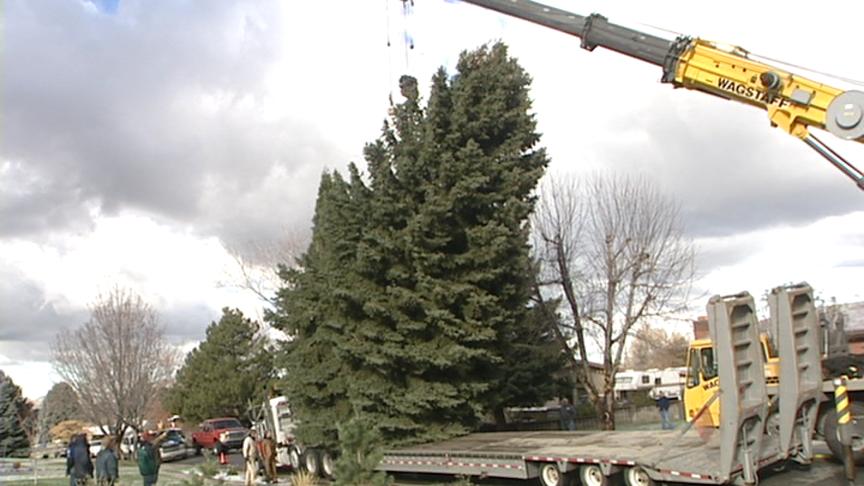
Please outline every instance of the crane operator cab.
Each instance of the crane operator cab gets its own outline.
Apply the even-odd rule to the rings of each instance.
[[[720,415],[719,400],[714,398],[719,386],[719,381],[713,343],[709,338],[691,341],[688,353],[684,395],[685,416],[688,422],[696,420],[696,425],[708,427],[718,427],[720,423]],[[767,390],[769,395],[776,395],[779,380],[779,360],[775,350],[768,336],[762,333],[760,340]]]

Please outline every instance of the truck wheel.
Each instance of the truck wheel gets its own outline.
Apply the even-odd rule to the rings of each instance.
[[[325,478],[332,479],[334,476],[334,460],[331,454],[323,450],[320,455],[321,470]]]
[[[202,447],[197,443],[193,443],[195,454],[196,455],[201,455],[202,453]]]
[[[585,486],[608,486],[609,482],[608,478],[603,473],[599,466],[593,464],[582,466],[579,471],[581,483]]]
[[[626,486],[654,486],[655,483],[641,467],[631,467],[625,471],[624,475]]]
[[[304,469],[309,473],[314,476],[320,475],[320,463],[319,456],[317,451],[313,449],[307,449],[304,453],[302,459]]]
[[[572,475],[561,472],[556,463],[543,463],[540,467],[539,479],[541,486],[568,486],[573,484]]]
[[[288,454],[289,458],[289,463],[293,471],[297,471],[301,468],[301,455],[297,447],[291,447]]]
[[[864,403],[858,402],[852,402],[849,407],[853,418],[850,423],[852,436],[852,443],[853,457],[856,464],[860,465],[864,465]],[[840,441],[837,420],[836,409],[832,408],[826,412],[824,422],[824,434],[826,442],[835,459],[842,462],[844,455],[844,448]]]

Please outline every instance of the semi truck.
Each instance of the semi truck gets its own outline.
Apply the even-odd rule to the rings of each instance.
[[[421,473],[528,479],[537,478],[543,486],[561,486],[570,484],[578,478],[584,486],[606,486],[616,477],[622,477],[628,486],[646,486],[662,481],[698,484],[757,484],[759,470],[768,467],[777,468],[789,461],[808,464],[813,458],[813,436],[819,404],[822,399],[822,383],[819,350],[819,325],[811,287],[804,285],[780,287],[772,294],[778,314],[780,341],[778,352],[781,357],[780,380],[784,385],[772,400],[768,396],[754,299],[749,293],[711,297],[707,306],[709,326],[714,344],[717,381],[713,399],[706,407],[716,401],[722,413],[720,427],[703,430],[690,426],[680,431],[506,432],[472,434],[446,441],[387,451],[378,469],[392,473]]]
[[[297,424],[293,415],[288,398],[283,395],[279,395],[270,398],[261,403],[253,415],[254,419],[252,427],[257,431],[259,437],[263,437],[265,433],[270,435],[276,443],[276,466],[295,470],[303,469],[313,474],[332,478],[333,470],[333,456],[321,450],[306,448],[296,439],[295,432]]]

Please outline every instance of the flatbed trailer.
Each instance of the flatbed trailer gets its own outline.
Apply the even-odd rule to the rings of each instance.
[[[804,284],[775,289],[769,297],[772,310],[779,322],[778,353],[781,357],[780,382],[784,384],[776,398],[768,399],[754,301],[749,293],[712,297],[708,304],[709,328],[715,343],[719,384],[716,399],[720,402],[722,422],[719,428],[686,428],[681,431],[605,431],[575,432],[561,431],[477,433],[450,440],[386,451],[378,469],[392,473],[419,473],[526,479],[537,478],[543,486],[565,486],[577,478],[586,486],[605,486],[615,475],[621,475],[629,486],[650,485],[661,480],[697,484],[757,484],[759,470],[791,460],[805,464],[811,462],[816,413],[822,398],[822,386],[818,336],[819,326],[811,288]]]
[[[646,466],[650,464],[655,480],[680,481],[685,477],[695,483],[718,484],[717,480],[708,473],[719,454],[720,445],[718,441],[708,446],[695,430],[682,437],[675,431],[634,431],[609,433],[605,431],[577,432],[544,431],[540,432],[509,432],[472,434],[451,440],[387,453],[382,463],[388,472],[437,473],[518,479],[541,478],[542,484],[563,484],[558,477],[576,472],[594,478],[594,482],[582,480],[584,484],[603,484],[603,478],[637,466],[647,471]]]

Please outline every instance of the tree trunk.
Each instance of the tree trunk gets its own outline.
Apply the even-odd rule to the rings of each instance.
[[[615,430],[615,413],[614,406],[615,404],[614,397],[610,391],[604,391],[603,404],[604,408],[602,418],[603,430]]]
[[[506,418],[503,407],[495,407],[494,412],[494,419],[496,425],[505,425],[507,421],[506,422]]]

